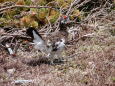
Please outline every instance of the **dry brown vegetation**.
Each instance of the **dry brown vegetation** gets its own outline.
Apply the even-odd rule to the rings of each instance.
[[[4,22],[9,18],[8,22],[9,21],[10,21],[12,17],[8,18],[5,14],[7,9],[4,4],[6,0],[0,0],[0,4],[4,7],[0,7],[0,14],[4,14],[6,16],[0,16],[0,82],[0,86],[115,86],[115,9],[115,1],[109,0],[96,0],[100,3],[96,3],[95,0],[75,0],[70,0],[70,7],[68,10],[68,5],[63,7],[62,11],[66,11],[67,15],[71,16],[72,25],[79,35],[72,40],[66,45],[66,49],[64,50],[63,55],[64,62],[55,62],[55,64],[54,65],[50,65],[48,61],[41,58],[44,58],[42,54],[41,53],[37,53],[32,47],[27,40],[27,39],[31,39],[25,34],[25,28],[27,28],[27,24],[21,25],[16,23],[17,27],[12,25],[14,25],[14,23]],[[51,21],[46,22],[42,25],[38,26],[39,23],[32,25],[41,28],[43,28],[39,30],[42,35],[43,33],[43,35],[49,31],[50,32],[53,27],[53,31],[57,30],[59,28],[58,25],[59,21],[57,19],[61,17],[59,15],[55,22],[51,23]],[[13,56],[9,54],[7,49],[4,45],[5,43],[9,43],[16,54],[16,56],[13,55]],[[15,83],[15,80],[32,80],[32,82],[26,83]],[[80,12],[79,17],[78,15],[79,11],[76,15],[71,14],[74,10],[75,9],[79,10]],[[80,18],[79,22],[76,22],[79,20],[74,20],[73,17],[78,17]],[[47,4],[54,1],[52,0],[44,0],[47,1]],[[93,2],[91,1],[95,1],[95,6],[94,4],[88,5],[89,4]],[[49,9],[51,9],[49,7],[53,7],[53,4],[48,6]],[[9,26],[10,26],[10,30],[6,31]],[[5,20],[1,23],[1,18]],[[61,3],[60,0],[54,0]],[[23,3],[21,2],[24,7],[25,5],[23,1]],[[9,16],[15,16],[15,14],[13,14]],[[60,10],[60,15],[63,14]],[[41,6],[46,6],[46,4],[45,4]],[[18,23],[21,20],[17,20]],[[13,8],[8,8],[8,9],[12,9]],[[35,7],[36,9],[36,5],[34,5]],[[21,18],[25,18],[25,15],[24,17]],[[21,10],[22,11],[26,9]],[[60,9],[61,11],[61,6]],[[1,25],[3,24],[4,26]]]

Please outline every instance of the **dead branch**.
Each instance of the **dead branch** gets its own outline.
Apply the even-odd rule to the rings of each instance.
[[[76,5],[76,8],[78,8],[91,1],[92,0],[86,0],[81,3]]]
[[[68,16],[74,4],[79,2],[80,1],[82,0],[74,0],[71,4],[69,8],[67,13],[65,14]]]
[[[17,8],[38,8],[36,9],[43,8],[49,8],[57,10],[56,8],[47,6],[33,6],[21,5],[15,5],[11,6],[3,8],[0,9],[0,12],[10,9]]]
[[[67,15],[69,15],[73,10],[71,9],[75,7],[78,8],[91,1],[92,0],[86,0],[81,3],[80,2],[82,1],[80,0],[74,0],[71,4],[66,14]],[[80,3],[81,4],[79,4],[79,3]]]
[[[10,35],[2,36],[0,39],[0,43],[2,43],[2,41],[7,40],[11,38],[19,38],[30,39],[29,37],[19,34],[8,34]]]
[[[89,38],[91,38],[95,36],[95,33],[90,33],[85,35],[84,35],[80,37],[76,40],[77,39],[70,41],[68,41],[67,44],[70,43],[68,44],[73,43],[75,42],[75,43],[82,39]]]

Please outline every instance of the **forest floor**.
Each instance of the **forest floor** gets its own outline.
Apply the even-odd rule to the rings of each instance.
[[[67,61],[61,62],[55,62],[54,65],[49,64],[49,62],[40,62],[38,58],[42,57],[42,55],[38,53],[36,53],[34,49],[30,47],[28,50],[29,43],[26,41],[21,42],[16,54],[16,56],[10,56],[6,49],[2,48],[0,48],[0,86],[115,86],[115,12],[113,11],[108,14],[99,17],[99,16],[94,18],[96,18],[96,22],[92,16],[91,21],[93,18],[93,22],[89,22],[84,24],[87,26],[79,26],[79,32],[80,36],[86,35],[89,36],[85,38],[78,41],[75,41],[75,40],[79,39],[77,37],[75,38],[73,43],[66,45],[66,48],[63,53],[63,59]],[[77,25],[76,24],[74,28],[78,29]],[[31,81],[26,81],[26,80],[30,80]],[[28,44],[27,46],[25,45]]]

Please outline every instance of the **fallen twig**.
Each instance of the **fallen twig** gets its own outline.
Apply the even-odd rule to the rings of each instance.
[[[43,8],[49,8],[57,10],[56,8],[47,6],[33,6],[21,5],[15,5],[11,6],[3,8],[0,9],[0,12],[10,9],[15,8],[38,8],[36,9]]]
[[[81,0],[74,0],[71,4],[69,8],[67,13],[65,14],[68,16],[74,4],[79,2]],[[76,3],[76,1],[77,1],[77,2]]]
[[[84,35],[78,38],[77,40],[75,39],[71,41],[67,42],[67,44],[70,43],[68,44],[75,42],[77,42],[82,39],[86,37],[92,37],[96,34],[94,33],[90,33],[85,35]]]

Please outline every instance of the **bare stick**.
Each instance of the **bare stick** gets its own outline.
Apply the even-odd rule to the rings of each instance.
[[[71,4],[67,13],[65,14],[68,16],[72,8],[76,1],[79,2],[81,0],[74,0]]]
[[[70,43],[77,42],[85,37],[89,37],[90,38],[95,36],[95,33],[90,33],[85,35],[84,35],[80,37],[76,40],[74,40],[67,42]]]
[[[57,9],[52,7],[46,6],[33,6],[21,5],[15,5],[11,6],[3,8],[0,9],[0,12],[10,9],[15,8],[39,8],[37,9],[42,8],[48,8],[55,9],[55,10]]]
[[[78,8],[91,1],[92,0],[86,0],[76,6]]]

